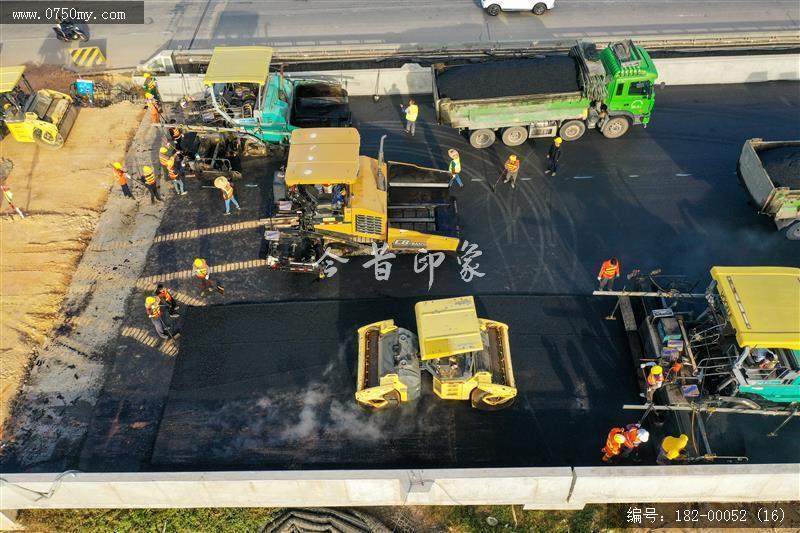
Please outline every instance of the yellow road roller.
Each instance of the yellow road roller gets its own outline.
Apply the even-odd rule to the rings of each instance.
[[[419,398],[421,390],[421,370],[425,369],[432,376],[434,393],[444,400],[470,400],[472,407],[482,410],[497,410],[510,406],[517,394],[510,354],[508,326],[503,323],[478,317],[473,296],[418,302],[415,307],[417,334],[397,326],[392,318],[366,325],[358,329],[358,374],[355,398],[360,405],[374,409],[387,409]]]

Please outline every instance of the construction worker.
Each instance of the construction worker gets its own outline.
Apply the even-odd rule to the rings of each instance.
[[[161,120],[161,108],[153,94],[149,92],[145,94],[146,101],[146,105],[149,110],[152,124],[160,124]]]
[[[176,160],[177,153],[167,160],[167,174],[168,180],[172,183],[176,193],[176,195],[183,195],[187,194],[185,190],[183,179],[183,171],[181,165]]]
[[[668,465],[675,461],[685,460],[686,456],[686,447],[688,443],[688,435],[682,434],[678,437],[668,436],[663,439],[660,448],[659,454],[656,461],[660,465]]]
[[[562,138],[556,137],[553,141],[548,151],[547,157],[548,161],[547,170],[544,172],[547,174],[552,173],[552,176],[556,176],[556,172],[561,155],[561,150]]]
[[[183,139],[184,135],[182,130],[176,125],[177,123],[175,119],[171,119],[169,123],[174,126],[168,127],[168,132],[170,136],[172,145],[175,149],[179,151],[183,149],[182,144]]]
[[[168,167],[168,162],[172,155],[172,150],[167,146],[161,146],[159,150],[159,161],[165,172]]]
[[[413,137],[415,134],[416,123],[418,116],[419,110],[418,106],[414,100],[410,98],[408,106],[404,108],[401,104],[401,106],[405,115],[406,124],[405,128],[405,132]]]
[[[144,166],[143,169],[143,174],[140,179],[151,194],[151,204],[155,204],[156,200],[163,201],[160,194],[156,176],[152,167]]]
[[[211,291],[216,290],[220,292],[220,294],[224,294],[224,287],[214,282],[210,278],[210,273],[211,269],[204,258],[194,258],[192,274],[200,281],[201,290],[199,295],[204,296],[206,291]]]
[[[129,184],[130,177],[128,173],[124,170],[120,162],[114,162],[112,166],[116,177],[117,182],[120,186],[124,196],[133,199],[135,199],[130,189]]]
[[[156,297],[158,298],[160,303],[162,302],[169,307],[169,315],[174,318],[180,316],[176,313],[179,308],[175,299],[169,290],[162,284],[158,284],[155,293]]]
[[[463,183],[460,177],[461,168],[460,155],[457,150],[453,149],[449,149],[448,154],[451,159],[448,170],[451,174],[451,178],[449,184],[450,187],[455,181],[461,187],[463,187]]]
[[[641,364],[642,369],[650,367],[646,377],[646,383],[647,385],[646,394],[639,394],[645,396],[648,402],[652,402],[655,391],[662,387],[664,383],[664,378],[663,367],[651,362],[652,363]]]
[[[620,456],[624,458],[629,456],[631,454],[643,443],[649,442],[649,433],[646,429],[642,428],[640,424],[630,424],[625,427],[623,434],[625,438]]]
[[[156,78],[149,73],[145,72],[143,75],[144,79],[143,88],[145,93],[151,94],[156,100],[161,105],[161,100]]]
[[[223,198],[225,202],[225,211],[224,215],[230,215],[230,204],[233,203],[238,211],[240,207],[234,195],[234,188],[226,178],[221,175],[214,180],[214,186],[221,190]]]
[[[150,319],[155,329],[158,336],[163,339],[168,338],[169,329],[163,320],[159,300],[153,296],[148,296],[145,301],[145,304],[147,315]]]
[[[606,445],[602,449],[603,455],[602,460],[607,463],[611,463],[612,459],[620,454],[622,445],[626,442],[623,428],[616,427],[611,429],[607,437]]]
[[[601,267],[598,273],[597,279],[599,282],[599,286],[598,290],[602,291],[604,290],[613,291],[614,279],[620,277],[620,266],[618,258],[610,258],[602,263]]]
[[[511,154],[507,159],[504,165],[504,178],[503,183],[511,183],[511,188],[514,189],[516,184],[518,172],[521,166],[521,162],[515,154]]]

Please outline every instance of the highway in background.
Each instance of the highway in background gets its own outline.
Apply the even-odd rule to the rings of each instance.
[[[503,13],[496,17],[487,16],[475,0],[450,0],[434,2],[427,0],[272,0],[268,2],[246,0],[189,0],[171,2],[147,0],[145,4],[145,25],[90,25],[90,45],[98,45],[106,52],[109,67],[120,68],[135,66],[161,49],[199,49],[222,45],[270,44],[280,46],[289,45],[447,43],[480,41],[572,39],[585,37],[604,38],[611,36],[725,34],[744,34],[758,32],[800,31],[800,3],[794,0],[738,1],[734,0],[698,1],[664,0],[614,1],[586,0],[558,0],[555,9],[540,17],[527,13]],[[77,46],[57,41],[49,25],[2,25],[0,29],[0,61],[4,66],[27,62],[68,65],[68,48]],[[43,0],[33,0],[30,5],[47,5]]]

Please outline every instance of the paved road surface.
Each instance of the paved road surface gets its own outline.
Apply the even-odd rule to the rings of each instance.
[[[718,0],[709,2],[678,0],[636,0],[630,1],[560,0],[555,9],[541,17],[526,13],[504,13],[497,17],[489,17],[478,6],[476,0],[407,0],[403,2],[388,0],[275,0],[268,2],[233,0],[188,0],[172,2],[146,0],[145,5],[146,24],[142,25],[90,25],[91,43],[106,49],[110,67],[133,67],[160,49],[205,48],[221,45],[271,44],[286,45],[349,43],[430,43],[476,41],[574,39],[572,38],[672,34],[767,32],[798,29],[800,22],[800,4],[793,0]],[[2,28],[1,60],[5,65],[29,61],[65,64],[67,44],[56,41],[48,25],[7,25]],[[35,0],[29,4],[47,5],[45,0]]]

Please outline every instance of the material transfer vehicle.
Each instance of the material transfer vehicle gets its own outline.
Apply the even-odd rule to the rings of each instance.
[[[507,146],[519,146],[530,138],[559,136],[566,141],[578,140],[589,128],[596,128],[607,138],[617,138],[626,134],[631,125],[648,125],[654,104],[657,70],[646,50],[627,39],[599,51],[592,42],[582,41],[573,46],[569,54],[497,60],[448,66],[433,64],[433,92],[436,115],[440,124],[456,128],[468,134],[471,145],[476,148],[487,148],[494,143],[498,135]]]
[[[209,96],[214,112],[220,116],[225,124],[238,129],[264,142],[286,145],[293,130],[302,127],[344,127],[351,124],[348,94],[338,83],[304,79],[287,79],[282,72],[269,72],[273,48],[259,46],[216,47],[202,82],[209,87]]]
[[[553,9],[556,0],[481,0],[481,6],[489,15],[496,16],[502,11],[528,11],[538,15],[543,15],[548,10]]]
[[[450,174],[445,171],[396,162],[384,162],[382,139],[378,159],[359,155],[360,135],[355,128],[306,128],[293,130],[284,176],[277,173],[274,188],[275,210],[266,221],[267,264],[271,269],[315,273],[324,278],[323,256],[330,253],[338,257],[372,255],[375,249],[384,249],[393,253],[416,253],[421,250],[455,252],[459,243],[456,202],[449,192]]]
[[[396,325],[393,319],[383,320],[358,328],[358,370],[355,399],[363,407],[378,410],[393,408],[401,403],[417,400],[421,394],[422,368],[432,375],[433,391],[439,398],[447,400],[469,400],[474,408],[482,410],[497,410],[510,406],[517,394],[510,354],[508,326],[503,323],[478,317],[473,296],[464,296],[455,298],[418,302],[415,306],[417,334]]]
[[[737,166],[737,173],[741,182],[748,192],[752,203],[759,213],[771,217],[779,231],[789,240],[800,240],[800,141],[764,141],[759,138],[745,140]]]
[[[3,123],[13,137],[20,142],[34,142],[46,148],[57,149],[62,147],[77,117],[78,109],[69,95],[48,89],[34,90],[24,75],[26,66],[13,66],[11,67],[0,67],[0,101]]]

